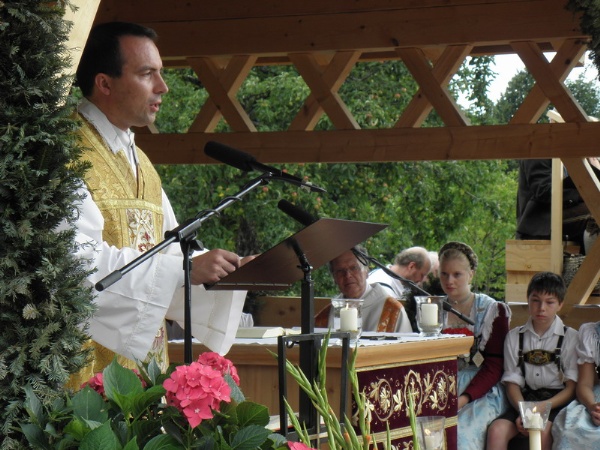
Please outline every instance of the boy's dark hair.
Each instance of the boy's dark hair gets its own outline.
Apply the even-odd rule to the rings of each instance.
[[[527,290],[527,297],[528,299],[533,292],[549,294],[556,296],[560,303],[562,303],[565,297],[566,291],[566,287],[563,279],[561,276],[551,272],[541,272],[534,275],[529,283]]]
[[[145,37],[157,41],[157,35],[154,30],[135,23],[121,22],[109,22],[96,26],[92,29],[86,42],[76,74],[76,81],[84,96],[88,97],[92,92],[95,78],[98,73],[103,73],[116,78],[121,77],[123,62],[120,47],[120,37],[127,36]]]

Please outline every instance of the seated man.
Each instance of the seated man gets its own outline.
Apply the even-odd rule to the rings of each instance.
[[[413,282],[420,285],[432,270],[433,263],[439,264],[437,257],[433,258],[427,250],[423,247],[415,246],[403,250],[395,256],[394,264],[387,266],[389,270],[405,279]],[[387,274],[382,268],[370,272],[367,282],[371,284],[379,284],[391,290],[397,299],[403,299],[405,302],[405,310],[413,331],[419,332],[416,321],[416,301],[414,297],[417,293],[412,291],[409,285]]]
[[[395,258],[393,265],[388,266],[389,270],[398,275],[417,284],[422,282],[431,270],[432,262],[427,250],[422,247],[412,247],[401,251]],[[394,278],[386,273],[383,269],[379,268],[372,271],[368,277],[367,282],[371,284],[380,284],[392,291],[395,297],[399,299],[403,297],[408,287],[403,284],[400,280]]]
[[[369,285],[367,281],[368,267],[367,262],[359,260],[352,250],[348,250],[330,262],[329,267],[335,282],[341,293],[335,298],[357,298],[364,299],[362,310],[362,326],[364,331],[397,332],[412,332],[412,328],[402,304],[396,299],[392,291],[380,285]],[[324,327],[329,323],[329,317],[333,312],[330,305],[317,314],[314,325]],[[366,253],[362,247],[354,247],[361,252]]]

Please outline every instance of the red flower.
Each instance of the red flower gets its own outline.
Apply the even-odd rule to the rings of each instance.
[[[199,363],[207,365],[220,372],[222,375],[229,374],[237,385],[239,386],[240,382],[240,379],[238,375],[237,370],[231,361],[225,358],[217,353],[213,352],[205,352],[199,356],[198,361]]]
[[[290,450],[313,450],[313,449],[300,442],[296,442],[288,441],[287,443]]]
[[[201,362],[200,358],[198,362],[194,362],[188,366],[178,366],[168,379],[164,381],[163,386],[167,392],[166,396],[168,404],[174,406],[184,414],[192,428],[196,427],[205,419],[213,418],[213,411],[219,411],[221,401],[230,402],[231,389],[225,380],[221,371]],[[216,360],[225,359],[219,356]]]
[[[103,376],[101,372],[96,374],[86,382],[85,382],[80,386],[80,390],[87,386],[89,386],[90,387],[101,395],[105,395],[104,394]]]
[[[474,336],[474,333],[469,329],[465,327],[463,328],[447,328],[443,330],[442,331],[443,334],[452,334],[457,335],[457,334],[470,336]]]

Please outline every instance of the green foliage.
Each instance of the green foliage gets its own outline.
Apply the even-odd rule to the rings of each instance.
[[[516,176],[507,167],[507,162],[492,161],[462,162],[418,162],[361,164],[286,164],[287,172],[305,176],[310,181],[327,189],[326,195],[311,194],[290,185],[274,182],[250,193],[241,201],[223,211],[220,217],[205,222],[199,236],[206,246],[232,249],[243,255],[262,252],[302,227],[276,209],[279,199],[289,200],[317,216],[385,223],[390,226],[365,242],[370,253],[384,263],[390,262],[400,249],[419,244],[435,251],[450,239],[464,240],[475,247],[482,261],[479,287],[497,296],[503,296],[504,275],[503,256],[504,240],[513,236],[515,182]],[[363,128],[392,127],[418,88],[403,62],[390,61],[382,63],[358,63],[340,89],[340,96]],[[299,110],[308,92],[304,82],[292,67],[256,67],[241,88],[237,97],[258,128],[264,131],[284,131]],[[236,193],[252,176],[229,167],[212,166],[162,166],[158,168],[179,220],[193,217],[201,210],[212,208],[225,197]],[[183,106],[192,99],[201,98],[202,87],[189,71],[166,71],[171,90],[164,103],[157,124],[161,131],[184,132],[200,107],[200,102],[189,108]],[[476,85],[479,93],[484,92],[490,79],[489,58],[472,58],[453,83],[453,91],[467,90]],[[331,276],[324,267],[313,272],[316,295],[328,296],[336,292]],[[319,130],[334,128],[325,116],[318,123]],[[425,126],[441,126],[439,119],[433,112]],[[299,295],[299,286],[293,286],[289,294]],[[495,228],[481,225],[495,222]],[[178,123],[172,122],[177,113]]]
[[[46,3],[37,1],[9,2],[0,3],[0,115],[0,214],[2,231],[0,235],[0,415],[0,449],[19,448],[21,436],[14,433],[13,426],[23,415],[24,386],[29,384],[44,406],[54,400],[70,374],[84,365],[85,358],[80,349],[85,338],[78,325],[88,319],[92,312],[90,292],[81,285],[87,273],[72,256],[74,231],[68,226],[57,229],[60,223],[72,223],[75,216],[72,206],[76,200],[76,187],[85,167],[71,162],[79,155],[73,133],[77,125],[71,117],[74,103],[66,97],[70,84],[69,78],[61,74],[70,64],[64,55],[68,28],[62,18],[65,2]]]
[[[584,75],[582,72],[576,80],[568,80],[564,83],[571,92],[586,113],[587,114],[594,117],[599,118],[600,112],[600,91],[597,82],[595,81],[586,80]]]
[[[142,378],[114,361],[103,371],[102,383],[103,395],[87,385],[71,397],[66,393],[49,405],[43,406],[30,385],[25,388],[27,396],[25,407],[29,415],[28,420],[21,423],[21,429],[31,447],[47,449],[125,449],[129,450],[182,449],[199,448],[253,450],[258,448],[273,449],[282,449],[286,441],[282,436],[271,432],[266,426],[269,422],[269,415],[266,407],[246,400],[229,375],[225,375],[232,390],[232,403],[222,402],[221,411],[214,413],[214,418],[204,420],[195,429],[190,428],[185,417],[175,407],[166,405],[163,401],[166,391],[162,384],[174,370],[174,365],[163,375],[154,361],[140,369]]]
[[[596,67],[600,69],[600,3],[596,0],[568,0],[567,4],[567,8],[575,13],[580,13],[580,27],[582,32],[591,36],[591,42],[588,43],[592,59],[595,63]]]

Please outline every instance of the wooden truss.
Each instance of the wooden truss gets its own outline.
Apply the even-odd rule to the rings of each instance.
[[[192,68],[210,96],[186,134],[139,133],[137,141],[156,164],[204,164],[215,163],[203,153],[205,143],[212,139],[248,152],[266,163],[305,162],[374,162],[422,160],[561,158],[597,221],[600,222],[600,186],[583,158],[598,155],[600,123],[590,122],[563,82],[585,53],[588,37],[580,32],[578,17],[566,9],[566,0],[372,0],[365,2],[306,0],[299,2],[233,0],[204,2],[149,0],[99,0],[95,21],[120,20],[139,22],[155,28],[160,37],[158,44],[166,66]],[[506,54],[517,53],[535,80],[535,85],[507,125],[472,126],[446,87],[467,56]],[[402,60],[420,87],[392,128],[362,130],[337,92],[358,61]],[[259,133],[235,96],[253,66],[269,64],[293,64],[311,91],[287,131]],[[569,291],[569,305],[585,301],[600,273],[600,239],[575,278],[577,289]],[[566,123],[539,124],[535,123],[551,102]],[[446,126],[435,128],[420,127],[431,110],[435,110]],[[336,129],[332,131],[313,131],[317,122],[326,113]],[[231,126],[232,133],[215,134],[215,127],[222,118]],[[550,63],[543,54],[548,51],[557,52]]]

